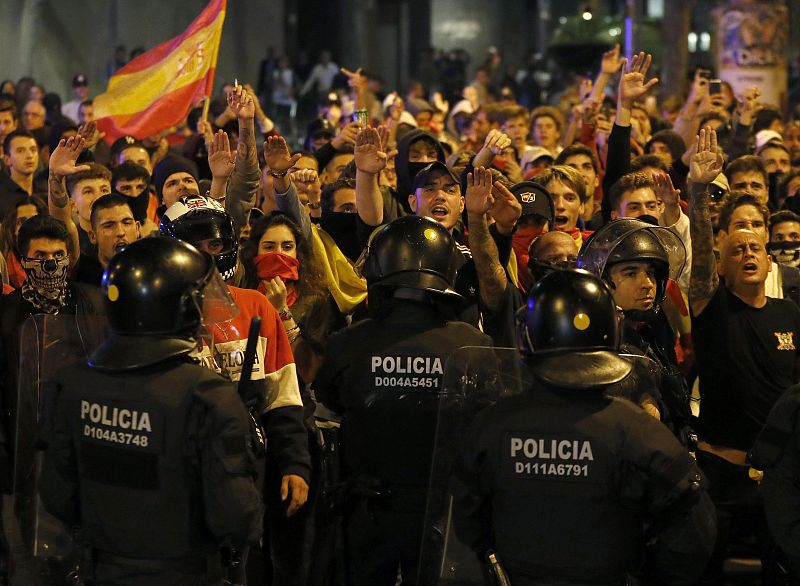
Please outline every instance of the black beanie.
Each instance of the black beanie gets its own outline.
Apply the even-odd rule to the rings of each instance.
[[[162,188],[167,179],[173,174],[181,172],[186,172],[193,176],[196,182],[198,179],[198,172],[197,167],[193,161],[180,156],[170,155],[158,163],[153,170],[153,181],[159,201],[162,201]]]

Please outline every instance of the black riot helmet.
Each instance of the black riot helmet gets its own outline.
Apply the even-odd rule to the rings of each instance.
[[[576,389],[599,387],[619,382],[629,374],[632,364],[619,356],[619,320],[611,292],[604,281],[584,270],[572,269],[552,272],[534,285],[525,306],[518,311],[517,316],[519,348],[535,377],[546,383],[558,387]]]
[[[460,298],[452,288],[457,268],[457,254],[452,236],[442,225],[432,219],[418,216],[404,216],[376,230],[373,234],[367,247],[363,272],[369,288],[394,288],[405,287]]]
[[[686,261],[686,250],[681,240],[671,230],[634,219],[621,219],[610,222],[592,234],[583,245],[578,256],[578,266],[600,276],[610,283],[609,270],[611,266],[623,262],[637,261],[650,263],[655,268],[657,287],[654,304],[654,311],[666,296],[667,283],[669,279],[678,280]]]
[[[233,318],[236,310],[228,291],[215,267],[213,258],[185,242],[172,238],[153,237],[135,241],[112,258],[103,276],[102,291],[111,332],[110,338],[94,352],[89,361],[92,367],[111,370],[125,370],[157,363],[165,359],[190,352],[196,345],[195,337],[201,325]]]
[[[159,230],[162,235],[182,240],[194,245],[203,240],[221,240],[222,250],[213,256],[223,280],[228,280],[233,277],[236,269],[238,254],[238,237],[231,217],[218,202],[211,198],[198,195],[188,195],[181,198],[166,210],[160,221]]]

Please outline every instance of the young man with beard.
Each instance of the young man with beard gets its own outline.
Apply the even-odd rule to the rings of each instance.
[[[662,419],[684,445],[693,445],[694,437],[691,425],[690,393],[679,367],[675,349],[676,336],[667,317],[668,303],[675,303],[674,297],[680,294],[672,281],[681,273],[686,259],[685,246],[672,231],[640,220],[627,218],[614,220],[593,233],[580,250],[578,266],[595,274],[607,282],[621,316],[621,339],[625,353],[645,356],[658,366],[656,384],[664,403],[658,407],[662,414]]]
[[[115,193],[111,193],[100,197],[93,203],[91,214],[91,230],[89,234],[89,239],[97,248],[97,257],[81,256],[76,273],[75,280],[84,283],[100,286],[103,274],[113,256],[125,247],[141,237],[141,224],[135,220],[126,197]]]
[[[718,536],[714,554],[705,574],[710,584],[721,580],[723,563],[732,531],[753,536],[757,543],[766,526],[756,484],[750,473],[747,456],[773,405],[789,387],[798,382],[800,323],[800,311],[792,302],[767,297],[765,283],[772,267],[763,236],[749,227],[729,232],[722,245],[718,263],[713,252],[713,237],[708,205],[708,186],[721,171],[722,158],[717,149],[716,132],[703,129],[697,138],[697,148],[690,167],[693,258],[690,291],[693,336],[698,365],[701,402],[698,424],[698,462],[709,479],[711,496],[717,508]],[[762,568],[765,577],[770,567],[765,558]]]
[[[763,204],[767,204],[769,200],[769,180],[767,172],[760,158],[754,155],[745,155],[735,159],[728,164],[725,169],[725,174],[728,178],[731,190],[747,192],[755,197]]]

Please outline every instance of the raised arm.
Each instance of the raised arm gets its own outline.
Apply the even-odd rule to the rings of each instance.
[[[299,153],[291,154],[284,138],[280,136],[269,136],[264,144],[264,150],[265,162],[270,174],[272,175],[275,201],[277,208],[288,216],[299,225],[304,236],[308,238],[311,234],[310,220],[301,203],[293,182],[291,172],[294,164],[303,156]]]
[[[388,140],[388,130],[382,126],[378,129],[368,127],[361,129],[356,136],[356,143],[354,152],[356,169],[356,208],[359,216],[364,223],[370,226],[377,226],[383,223],[383,198],[380,191],[378,179],[381,171],[386,167],[388,156],[385,145]]]
[[[714,240],[708,202],[707,186],[721,172],[723,160],[717,149],[716,131],[702,128],[696,139],[697,143],[696,152],[691,161],[689,178],[691,183],[690,192],[690,205],[692,262],[689,295],[691,310],[695,316],[699,315],[706,307],[720,285],[713,248]]]
[[[271,133],[275,128],[274,122],[265,114],[259,101],[255,91],[249,83],[244,83],[244,88],[252,100],[255,107],[254,118],[258,123],[260,131],[265,135]]]
[[[219,130],[212,138],[207,145],[208,155],[208,162],[212,175],[212,180],[209,194],[211,198],[219,200],[226,198],[229,177],[233,173],[236,161],[236,151],[231,151],[230,146],[229,137],[225,131]]]
[[[77,158],[85,147],[84,133],[94,133],[92,122],[81,128],[78,135],[65,140],[60,140],[58,145],[50,156],[49,162],[48,193],[48,207],[50,215],[62,221],[66,226],[69,237],[70,269],[75,267],[80,257],[80,248],[78,231],[71,214],[70,198],[65,185],[65,177],[89,169],[88,165],[76,165]]]
[[[241,230],[246,223],[249,211],[256,205],[260,176],[256,146],[254,121],[255,113],[255,105],[252,98],[242,86],[237,86],[228,96],[228,108],[236,117],[238,121],[239,137],[236,152],[236,162],[227,189],[227,195],[225,201],[225,209],[232,217],[237,230]]]
[[[498,249],[489,231],[488,214],[494,203],[492,176],[491,171],[481,167],[475,167],[472,173],[467,173],[467,186],[465,200],[470,231],[470,246],[478,278],[481,302],[491,311],[496,309],[501,295],[507,286],[508,281],[503,267],[500,263]]]
[[[339,69],[348,79],[348,84],[351,89],[356,111],[361,110],[366,110],[367,106],[366,102],[367,80],[366,76],[363,75],[361,67],[355,71],[351,71],[343,67]]]
[[[629,172],[630,162],[631,110],[634,103],[641,98],[654,86],[658,83],[658,79],[654,78],[645,83],[646,74],[652,61],[652,56],[643,52],[633,56],[629,66],[626,57],[620,60],[621,73],[618,88],[617,108],[615,121],[608,142],[605,175],[603,181],[603,198],[601,206],[604,219],[609,222],[611,209],[609,196],[611,187],[621,177]]]
[[[601,62],[601,66],[591,92],[590,98],[598,104],[602,103],[604,96],[605,87],[610,79],[620,68],[620,45],[616,44],[612,49],[604,53]]]
[[[491,165],[495,156],[502,154],[504,150],[511,144],[510,138],[500,130],[493,129],[487,135],[484,143],[481,149],[475,157],[472,163],[474,167],[487,167]]]

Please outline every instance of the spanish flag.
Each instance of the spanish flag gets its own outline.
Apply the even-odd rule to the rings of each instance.
[[[98,128],[106,134],[105,140],[111,143],[121,136],[130,135],[140,139],[155,135],[181,122],[193,104],[211,93],[226,7],[226,0],[212,0],[183,34],[161,44],[131,61],[112,76],[106,92],[94,98],[94,111]]]

